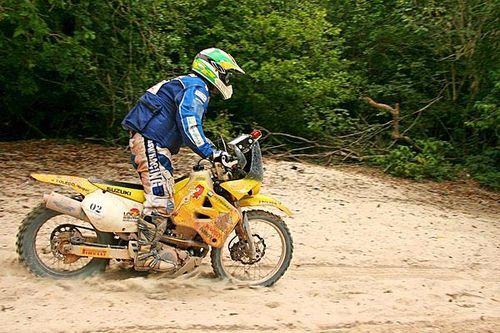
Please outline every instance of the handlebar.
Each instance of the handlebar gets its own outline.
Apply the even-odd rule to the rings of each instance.
[[[262,137],[262,133],[258,130],[254,130],[249,134],[244,134],[234,139],[227,144],[223,141],[223,145],[226,149],[220,155],[220,159],[202,159],[193,168],[193,170],[197,171],[205,169],[201,163],[203,160],[207,160],[211,163],[214,175],[221,179],[227,180],[232,177],[232,172],[244,172],[243,170],[247,164],[247,158],[245,157],[245,153],[249,152],[257,141]]]

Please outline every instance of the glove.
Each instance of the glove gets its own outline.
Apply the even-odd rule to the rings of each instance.
[[[211,157],[212,161],[217,162],[221,162],[224,166],[228,168],[231,168],[239,162],[235,159],[228,153],[226,151],[214,150]]]

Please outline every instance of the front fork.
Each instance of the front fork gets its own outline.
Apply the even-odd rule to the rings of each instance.
[[[253,240],[253,236],[246,212],[242,211],[239,205],[235,208],[237,208],[241,218],[235,228],[235,232],[240,240],[245,241],[247,253],[248,257],[252,260],[256,259],[257,255],[255,245]]]

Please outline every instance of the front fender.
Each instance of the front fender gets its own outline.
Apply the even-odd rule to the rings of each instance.
[[[279,201],[270,197],[259,194],[254,195],[248,195],[242,198],[239,202],[241,207],[256,206],[272,206],[277,208],[285,213],[290,217],[293,215],[291,211]]]

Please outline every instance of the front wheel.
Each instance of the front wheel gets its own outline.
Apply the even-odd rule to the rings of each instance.
[[[260,210],[252,210],[246,212],[249,223],[252,231],[254,244],[257,254],[255,258],[250,258],[246,253],[246,244],[239,240],[235,232],[229,235],[223,247],[219,248],[213,248],[211,252],[211,260],[213,269],[217,277],[224,279],[229,279],[239,284],[258,286],[270,286],[277,282],[283,275],[289,266],[292,258],[293,246],[292,238],[287,226],[282,219],[278,216],[268,212]]]

